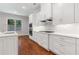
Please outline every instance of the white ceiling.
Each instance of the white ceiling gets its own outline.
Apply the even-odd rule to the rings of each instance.
[[[33,12],[36,12],[34,11],[39,10],[39,8],[40,4],[27,3],[0,3],[0,11],[3,12],[14,14],[18,15],[27,16]]]

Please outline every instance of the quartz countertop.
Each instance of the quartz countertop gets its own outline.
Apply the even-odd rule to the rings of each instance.
[[[57,32],[51,33],[43,32],[37,31],[35,32],[44,33],[50,35],[60,35],[69,37],[78,38],[79,38],[79,34],[78,34],[74,33],[76,34],[72,33],[74,34],[66,33],[61,33]]]
[[[0,32],[0,37],[12,36],[17,36],[19,35],[15,32]]]
[[[64,33],[60,33],[54,32],[56,33],[47,33],[50,35],[54,34],[57,35],[67,36],[68,37],[79,38],[79,34],[76,34],[72,33],[74,34]]]
[[[42,33],[46,33],[50,35],[56,34],[54,35],[60,35],[70,37],[79,38],[79,23],[75,23],[71,24],[65,24],[57,25],[50,28],[54,28],[53,29],[48,31],[54,31],[54,33],[40,32]],[[47,27],[40,27],[34,31],[38,32],[43,31],[47,31],[45,28]],[[42,29],[43,28],[45,29]],[[42,30],[39,30],[40,29]]]

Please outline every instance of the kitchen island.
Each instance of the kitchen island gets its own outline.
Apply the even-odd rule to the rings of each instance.
[[[7,32],[1,33],[0,31],[0,55],[17,55],[18,53],[18,36],[16,32]]]

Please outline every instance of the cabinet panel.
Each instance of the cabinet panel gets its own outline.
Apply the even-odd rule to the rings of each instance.
[[[79,3],[75,3],[75,23],[79,23]]]
[[[52,6],[53,4],[52,8],[53,8],[52,12],[53,10],[52,14],[54,15],[52,15],[53,19],[53,23],[54,25],[61,24],[62,16],[62,5],[60,5],[57,3],[53,3]]]
[[[50,39],[49,42],[50,40],[49,46],[50,44],[50,50],[55,52],[59,54],[66,54],[64,55],[69,54],[75,54],[76,53],[75,50],[76,46],[75,48],[75,40],[76,39],[67,37],[55,35],[50,35]]]
[[[42,33],[38,32],[39,38],[37,38],[38,43],[43,47],[48,50],[48,34],[44,33]]]
[[[63,19],[62,23],[64,24],[67,24],[74,23],[74,3],[64,3],[62,9],[63,7],[62,12],[62,21]]]
[[[51,3],[41,3],[41,7],[42,19],[43,20],[47,19],[51,17]]]
[[[34,36],[33,37],[35,42],[36,42],[41,46],[48,50],[48,35],[45,33],[38,32],[34,32]]]
[[[76,39],[77,43],[76,41],[77,45],[76,43],[77,47],[76,45],[77,50],[76,48],[77,52],[76,50],[78,56],[79,54],[79,39]]]
[[[74,3],[61,3],[63,4],[59,3],[54,3],[53,6],[53,13],[52,11],[53,15],[52,18],[53,16],[53,24],[55,25],[59,24],[63,24],[74,23]]]
[[[0,55],[3,55],[3,47],[4,39],[2,38],[0,38]]]
[[[6,37],[4,38],[4,37],[2,37],[0,38],[0,55],[17,55],[18,54],[18,38],[17,37]],[[5,39],[5,38],[7,38]]]
[[[75,38],[65,37],[63,37],[64,41],[64,50],[65,48],[64,54],[67,55],[72,55],[76,54],[75,49],[76,48],[75,43]]]

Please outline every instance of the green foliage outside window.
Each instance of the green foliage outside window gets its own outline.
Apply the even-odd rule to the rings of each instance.
[[[8,19],[8,25],[14,25],[15,23],[13,19]]]
[[[8,31],[12,31],[17,30],[15,31],[21,30],[21,20],[20,20],[8,19]],[[16,26],[16,27],[15,28],[15,26]]]

